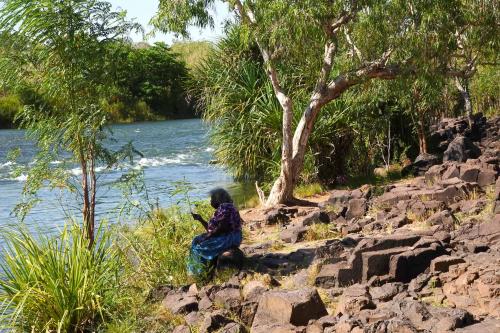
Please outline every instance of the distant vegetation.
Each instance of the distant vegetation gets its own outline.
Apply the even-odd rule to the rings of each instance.
[[[212,43],[205,41],[188,41],[182,42],[178,41],[173,43],[171,50],[175,53],[179,54],[180,59],[184,61],[188,69],[193,69],[198,65],[205,59],[206,59],[210,52],[214,47]]]
[[[130,122],[137,121],[190,118],[197,117],[184,89],[184,83],[188,77],[188,68],[197,64],[208,52],[210,44],[205,42],[189,42],[177,44],[172,48],[163,43],[158,43],[151,45],[144,43],[132,44],[125,41],[118,41],[107,47],[111,47],[113,65],[111,74],[116,80],[113,92],[108,99],[102,101],[103,107],[107,110],[109,120],[113,122]],[[5,85],[3,92],[0,92],[0,128],[8,128],[15,127],[14,119],[16,114],[26,105],[33,105],[34,101],[43,102],[41,97],[42,93],[34,90],[29,94],[12,86]],[[4,36],[3,49],[5,53],[6,42]]]

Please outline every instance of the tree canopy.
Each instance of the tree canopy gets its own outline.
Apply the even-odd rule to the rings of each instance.
[[[234,0],[225,2],[237,15],[236,25],[241,29],[243,42],[256,44],[267,77],[273,88],[274,94],[282,109],[282,137],[281,172],[274,185],[267,204],[290,201],[293,189],[303,168],[308,141],[319,113],[324,106],[337,99],[354,86],[362,84],[372,79],[392,80],[398,77],[423,77],[431,78],[450,74],[450,60],[461,49],[455,33],[463,27],[468,12],[464,3],[458,0],[438,1],[382,1],[378,0],[312,1],[287,1]],[[207,27],[213,23],[209,10],[215,1],[175,1],[162,0],[160,4],[158,13],[153,22],[159,30],[176,32],[185,36],[189,25]],[[296,108],[302,109],[302,116],[297,124],[293,125],[293,113]],[[308,92],[309,98],[298,99],[300,89]]]

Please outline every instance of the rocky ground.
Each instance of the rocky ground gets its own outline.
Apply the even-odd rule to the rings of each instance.
[[[332,332],[472,332],[476,333],[500,332],[500,180],[499,176],[500,142],[500,118],[487,120],[478,116],[471,130],[464,119],[446,119],[433,129],[432,137],[437,154],[421,156],[405,171],[416,176],[384,187],[365,186],[354,190],[335,190],[318,199],[315,207],[276,207],[266,210],[255,209],[243,212],[245,223],[244,263],[227,282],[200,287],[193,285],[177,289],[164,286],[160,294],[164,307],[174,314],[182,316],[185,323],[175,328],[176,333],[193,332],[305,332],[309,333]],[[232,252],[221,258],[220,266],[238,263],[238,253]]]

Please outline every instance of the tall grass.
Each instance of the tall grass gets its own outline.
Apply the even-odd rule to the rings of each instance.
[[[118,291],[120,265],[110,240],[110,233],[101,225],[96,234],[97,243],[90,249],[82,229],[76,225],[65,226],[58,236],[35,236],[22,227],[4,233],[5,244],[4,255],[1,262],[0,295],[1,329],[12,331],[45,332],[81,332],[95,330],[97,326],[105,321],[114,305]]]
[[[173,206],[167,209],[154,212],[151,217],[143,221],[136,227],[123,229],[120,235],[119,246],[126,269],[126,274],[129,278],[127,284],[139,290],[147,291],[160,285],[167,284],[177,285],[184,284],[189,280],[186,269],[189,252],[192,240],[196,235],[205,232],[200,223],[194,220],[189,213],[183,212],[180,206]],[[197,212],[207,219],[213,211],[206,202],[197,204]]]

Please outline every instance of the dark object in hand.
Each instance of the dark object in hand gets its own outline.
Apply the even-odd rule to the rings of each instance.
[[[200,222],[204,221],[202,217],[201,216],[201,215],[195,213],[191,213],[192,216],[194,220],[200,221]]]

